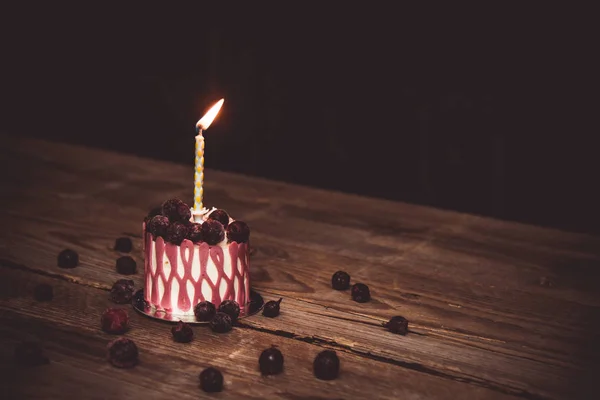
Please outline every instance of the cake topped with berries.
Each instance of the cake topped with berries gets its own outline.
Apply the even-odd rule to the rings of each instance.
[[[226,211],[221,209],[203,210],[193,215],[189,206],[179,199],[169,199],[148,214],[143,223],[144,251],[145,261],[144,300],[158,313],[170,314],[175,320],[177,316],[194,316],[194,306],[202,302],[208,301],[218,308],[223,301],[230,300],[237,302],[243,311],[250,301],[249,251],[249,240],[250,230],[246,223],[234,220]]]

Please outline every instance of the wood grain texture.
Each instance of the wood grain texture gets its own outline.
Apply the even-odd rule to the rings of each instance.
[[[132,398],[156,398],[182,394],[184,398],[204,397],[198,387],[198,375],[205,367],[213,365],[224,373],[226,392],[221,393],[228,398],[278,398],[282,399],[311,398],[319,399],[370,398],[394,399],[399,398],[444,398],[449,391],[469,398],[504,399],[510,396],[495,391],[380,362],[338,350],[343,370],[338,380],[330,382],[319,381],[312,376],[312,361],[318,352],[328,348],[326,344],[316,345],[246,328],[235,328],[227,334],[216,334],[202,326],[194,328],[194,340],[188,344],[174,343],[171,337],[170,324],[155,321],[131,311],[131,329],[124,335],[135,341],[140,350],[140,364],[131,370],[114,369],[106,361],[106,344],[115,337],[99,330],[100,313],[111,304],[106,291],[72,284],[56,279],[22,271],[4,270],[2,285],[5,293],[11,293],[0,301],[3,323],[0,328],[2,363],[6,370],[10,370],[14,345],[24,339],[42,343],[51,360],[50,365],[35,368],[36,375],[31,376],[30,369],[13,371],[14,377],[9,388],[13,391],[23,390],[25,395],[43,394],[46,399],[48,389],[58,398],[64,395],[64,390],[71,389],[80,392],[86,385],[94,398],[120,397],[137,392]],[[262,377],[258,370],[258,358],[261,351],[273,345],[277,345],[285,356],[284,373],[274,377]],[[37,283],[49,283],[54,286],[55,296],[52,302],[38,303],[32,298],[33,289]],[[70,381],[60,392],[49,382],[50,378]]]
[[[245,321],[244,330],[287,338],[310,345],[330,346],[358,358],[469,385],[527,398],[581,398],[592,381],[590,370],[600,358],[598,339],[600,335],[600,238],[410,205],[314,189],[207,170],[206,202],[225,209],[252,227],[252,246],[257,249],[251,263],[253,284],[265,297],[283,297],[283,313],[279,319],[250,318]],[[141,220],[149,208],[174,195],[191,201],[191,166],[182,166],[68,145],[1,137],[0,164],[4,187],[0,258],[4,270],[21,270],[71,282],[90,290],[107,289],[119,276],[113,268],[117,254],[111,249],[116,236],[132,236],[140,272],[134,278],[138,286],[141,282],[142,255],[140,249]],[[337,269],[347,270],[354,280],[369,284],[374,301],[360,305],[349,300],[349,293],[332,291],[328,280]],[[405,337],[390,335],[379,326],[380,322],[400,313],[411,321],[411,333]],[[70,271],[56,268],[56,254],[66,246],[80,252],[81,266]]]

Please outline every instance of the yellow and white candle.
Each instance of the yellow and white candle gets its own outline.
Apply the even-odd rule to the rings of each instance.
[[[199,211],[203,209],[203,192],[204,170],[204,151],[205,143],[204,138],[202,134],[202,129],[199,129],[199,133],[196,137],[196,145],[195,168],[194,180],[195,184],[194,193],[194,210]]]
[[[225,100],[221,99],[211,107],[207,113],[197,122],[196,127],[197,132],[196,143],[194,191],[194,210],[193,208],[194,219],[198,222],[199,216],[204,212],[203,199],[204,165],[204,154],[205,142],[202,132],[210,126],[220,110]]]

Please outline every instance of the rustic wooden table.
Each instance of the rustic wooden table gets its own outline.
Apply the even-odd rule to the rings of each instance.
[[[251,242],[256,251],[251,259],[252,286],[267,300],[283,298],[281,316],[271,319],[256,314],[227,334],[217,334],[204,327],[194,327],[195,339],[189,344],[174,343],[169,325],[138,314],[128,306],[133,328],[125,334],[140,347],[140,364],[129,370],[113,368],[106,360],[106,344],[114,338],[99,329],[101,311],[112,305],[107,291],[120,276],[115,270],[114,240],[122,235],[132,238],[139,269],[133,279],[140,288],[144,271],[141,249],[141,221],[148,210],[171,196],[191,200],[191,165],[179,165],[82,147],[0,136],[0,175],[2,179],[0,245],[0,325],[3,398],[193,398],[248,398],[319,399],[361,398],[554,399],[595,398],[589,392],[598,377],[600,330],[600,238],[405,204],[325,191],[210,170],[206,173],[206,204],[220,207],[251,225]],[[349,272],[354,282],[365,282],[371,289],[372,301],[362,304],[351,301],[349,293],[330,289],[331,273],[341,269]],[[319,381],[312,375],[312,360],[323,349],[336,349],[342,364],[340,377],[333,381]],[[52,362],[35,368],[15,367],[14,347],[23,340],[38,341]],[[284,374],[261,378],[257,360],[262,349],[277,344],[285,356]],[[220,394],[207,395],[198,388],[198,373],[209,364],[223,371],[226,386]],[[410,320],[410,333],[405,336],[390,334],[380,324],[396,314]],[[57,254],[66,247],[78,251],[81,265],[73,269],[57,268]],[[54,286],[54,300],[40,303],[33,298],[33,288],[41,282]]]

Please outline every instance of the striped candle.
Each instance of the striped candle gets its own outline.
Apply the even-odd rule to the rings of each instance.
[[[204,138],[202,134],[202,130],[199,128],[199,133],[196,137],[196,145],[195,168],[195,172],[194,179],[195,183],[194,194],[194,210],[198,211],[202,210],[203,206],[203,191],[204,169],[204,149],[205,143]]]
[[[196,222],[200,222],[201,216],[204,212],[203,199],[204,164],[204,150],[205,144],[203,134],[203,130],[206,130],[212,123],[223,105],[224,99],[221,99],[211,107],[207,113],[197,122],[196,127],[197,134],[196,139],[195,171],[194,190],[194,205],[193,214]]]

